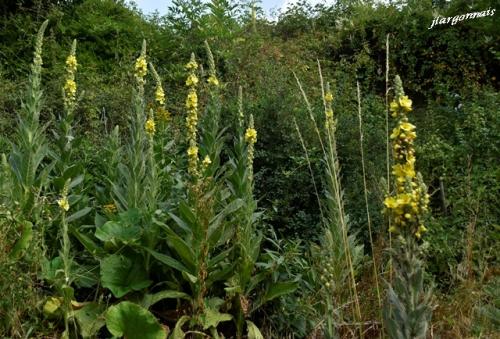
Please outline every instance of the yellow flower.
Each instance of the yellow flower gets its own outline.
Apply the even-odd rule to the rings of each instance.
[[[193,145],[189,147],[187,151],[188,156],[193,157],[198,155],[198,147]]]
[[[393,112],[397,112],[399,108],[399,104],[395,101],[392,101],[390,104],[390,111]]]
[[[329,119],[333,118],[333,110],[330,108],[328,108],[325,112],[327,118]]]
[[[191,73],[186,80],[186,86],[195,86],[197,85],[199,81],[196,75],[192,73]]]
[[[202,163],[202,164],[204,167],[208,167],[212,162],[209,156],[207,155],[206,155]]]
[[[394,208],[398,207],[398,203],[396,199],[397,198],[391,197],[387,197],[386,199],[385,197],[384,204],[385,206],[390,209],[394,209]]]
[[[185,68],[188,70],[196,70],[198,66],[195,60],[193,58],[186,64]]]
[[[189,109],[195,109],[197,108],[198,100],[197,96],[196,91],[193,90],[189,92],[187,97],[186,100],[186,108]]]
[[[143,78],[147,73],[147,64],[146,59],[143,55],[136,60],[135,66],[136,76],[140,78]]]
[[[245,136],[245,140],[249,143],[253,144],[256,143],[257,139],[257,131],[253,128],[248,128],[246,131]]]
[[[399,178],[403,178],[404,182],[404,178],[408,177],[413,178],[416,174],[414,168],[413,163],[406,163],[404,164],[399,164],[393,165],[393,172],[392,172],[395,176]]]
[[[61,197],[63,198],[57,200],[57,203],[62,210],[67,211],[68,211],[70,207],[69,202],[66,196]]]
[[[399,105],[407,112],[411,111],[412,109],[412,100],[407,97],[409,96],[401,96],[398,101],[399,101]]]
[[[155,99],[160,105],[164,105],[165,101],[165,95],[163,89],[160,85],[158,85],[155,92]]]
[[[331,92],[327,92],[325,95],[325,100],[328,104],[329,103],[333,101],[333,96]]]
[[[104,211],[108,213],[112,214],[117,212],[117,208],[115,204],[113,202],[108,204],[107,204],[103,206]]]
[[[72,79],[67,79],[66,84],[65,82],[64,89],[65,91],[67,96],[69,96],[73,97],[76,95],[76,91],[77,87],[76,82]]]
[[[399,127],[395,127],[397,128],[394,128],[392,134],[390,136],[391,139],[393,139],[397,138],[400,134],[401,132]]]
[[[219,86],[219,82],[216,76],[212,75],[211,74],[207,81],[210,84],[214,86]]]
[[[69,55],[66,60],[66,64],[68,71],[73,72],[75,72],[77,68],[77,60],[75,56],[73,55]]]
[[[145,124],[145,128],[146,132],[150,135],[154,135],[154,134],[156,130],[156,126],[155,121],[151,118],[147,119],[147,120]]]
[[[412,124],[407,122],[404,122],[400,124],[400,128],[406,132],[410,132],[414,131],[416,127]],[[407,134],[408,136],[408,133]]]

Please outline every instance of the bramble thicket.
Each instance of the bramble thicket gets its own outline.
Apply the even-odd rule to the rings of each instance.
[[[339,0],[330,5],[312,5],[300,0],[270,19],[256,0],[173,0],[165,16],[143,14],[134,3],[122,0],[22,0],[0,2],[0,228],[0,336],[7,338],[471,338],[496,338],[500,332],[499,240],[500,200],[500,98],[498,94],[499,35],[495,1]],[[492,14],[450,25],[438,24],[436,19],[487,11]]]

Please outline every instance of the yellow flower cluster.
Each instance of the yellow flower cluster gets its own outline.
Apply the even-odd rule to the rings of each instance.
[[[191,87],[191,86],[195,86],[197,85],[199,81],[197,76],[193,73],[191,73],[186,80],[186,86]]]
[[[332,107],[333,95],[330,90],[330,87],[328,83],[327,86],[326,92],[324,96],[324,100],[326,105],[325,112],[325,126],[327,130],[328,130],[334,126],[334,116]]]
[[[187,63],[185,67],[188,71],[193,72],[198,68],[198,65],[194,58],[194,57],[193,53],[191,56],[191,60]]]
[[[253,172],[254,150],[254,146],[257,140],[257,132],[255,128],[254,127],[254,121],[253,114],[250,114],[249,121],[249,125],[245,133],[245,140],[248,144],[247,151],[247,167],[249,175],[248,174],[249,181],[253,181]]]
[[[70,71],[75,72],[77,68],[78,64],[75,55],[69,55],[67,59],[66,60],[66,67],[68,71]]]
[[[401,95],[398,99],[391,102],[390,105],[391,116],[395,118],[399,116],[401,116],[405,115],[412,110],[412,100],[411,100],[405,95]]]
[[[325,100],[327,103],[331,103],[333,100],[333,96],[331,92],[329,90],[325,95]]]
[[[164,105],[165,103],[165,96],[164,91],[160,84],[159,84],[156,89],[155,94],[155,98],[156,102],[160,105]]]
[[[112,201],[111,203],[104,205],[103,208],[106,213],[113,214],[117,212],[117,207]]]
[[[206,155],[202,162],[203,171],[204,169],[205,171],[212,162],[209,156],[210,155]]]
[[[145,124],[145,130],[148,135],[153,136],[156,130],[156,126],[155,122],[153,118],[148,118]]]
[[[394,195],[386,197],[384,201],[385,208],[391,219],[392,226],[388,229],[392,232],[400,232],[404,230],[420,238],[427,229],[422,222],[423,216],[426,214],[429,201],[429,196],[426,192],[426,188],[421,179],[415,170],[415,152],[413,144],[416,137],[415,126],[408,122],[407,113],[412,110],[412,101],[404,94],[401,86],[397,91],[399,97],[390,104],[391,115],[398,120],[397,126],[393,129],[391,136],[393,152],[395,163],[392,167],[392,173],[395,177],[396,191]]]
[[[74,108],[76,100],[77,85],[75,81],[75,74],[78,65],[75,53],[76,46],[76,42],[73,42],[73,44],[70,55],[67,58],[65,63],[66,65],[66,79],[65,83],[63,87],[64,97],[64,103],[66,110],[70,113]]]
[[[68,211],[70,207],[69,202],[66,196],[64,196],[57,200],[57,203],[60,208],[66,212]]]
[[[219,86],[219,82],[216,76],[214,75],[210,75],[207,81],[210,85],[217,86],[215,87]]]
[[[250,144],[255,144],[257,140],[257,131],[253,128],[247,128],[245,135],[245,140]]]
[[[67,79],[65,84],[64,87],[65,92],[67,100],[73,100],[75,99],[77,86],[75,81],[72,79]]]
[[[212,86],[217,87],[219,86],[219,81],[217,78],[216,74],[215,61],[209,45],[207,41],[205,41],[205,47],[208,59],[209,72],[209,76],[207,80],[207,83]]]
[[[196,87],[198,83],[198,79],[196,75],[197,65],[194,54],[192,54],[190,60],[186,66],[186,68],[189,72],[186,82],[186,86],[188,87],[188,93],[185,104],[187,111],[186,122],[187,134],[187,138],[189,145],[187,152],[188,158],[188,173],[194,177],[198,177],[198,158],[197,135],[198,113],[198,98],[196,90]]]
[[[147,63],[145,55],[142,55],[136,60],[135,65],[135,75],[138,80],[141,80],[146,76],[147,72]]]

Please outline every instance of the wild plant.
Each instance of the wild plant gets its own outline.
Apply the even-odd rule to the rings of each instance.
[[[36,224],[40,219],[42,210],[41,195],[43,188],[48,184],[48,176],[51,166],[44,164],[49,151],[47,140],[45,134],[46,127],[41,124],[40,118],[43,102],[43,91],[41,86],[43,36],[49,21],[45,21],[39,29],[36,39],[34,57],[26,91],[17,116],[17,128],[12,145],[12,149],[8,157],[10,172],[10,198],[15,215],[24,220],[19,220],[23,230],[17,244],[23,243],[23,248],[13,247],[20,249],[11,255],[16,256],[29,245],[32,231],[32,224]]]
[[[324,232],[321,238],[320,245],[312,247],[313,255],[316,260],[318,274],[322,283],[319,288],[324,301],[323,320],[325,322],[324,335],[330,339],[338,336],[338,326],[343,323],[347,313],[342,308],[349,303],[352,305],[352,317],[360,324],[362,319],[356,284],[356,269],[359,265],[363,254],[362,246],[357,244],[355,235],[350,233],[348,216],[344,208],[343,193],[341,185],[340,165],[338,159],[335,133],[337,126],[332,107],[333,97],[329,84],[324,86],[320,68],[320,75],[324,112],[324,134],[321,133],[311,106],[298,78],[297,83],[304,99],[309,116],[317,135],[323,152],[325,169],[324,182],[325,195],[321,200],[321,209]],[[305,153],[307,154],[307,147],[296,123],[296,129]],[[344,287],[346,283],[349,287],[347,296]],[[360,336],[362,336],[362,330],[359,326]]]
[[[45,21],[41,26],[36,37],[34,56],[28,79],[27,87],[22,98],[21,107],[17,114],[17,124],[14,133],[10,151],[7,156],[2,154],[2,194],[0,198],[0,223],[3,235],[0,240],[5,247],[0,266],[3,275],[9,278],[1,283],[2,295],[7,296],[0,305],[1,333],[6,335],[13,330],[12,335],[24,335],[24,330],[20,327],[10,329],[21,317],[26,316],[28,310],[33,314],[32,305],[26,299],[37,301],[37,295],[32,286],[40,267],[40,263],[44,248],[43,237],[47,221],[48,202],[42,195],[49,184],[49,175],[52,165],[48,160],[49,148],[45,133],[47,127],[40,121],[40,115],[43,107],[44,97],[42,86],[42,50],[44,34],[49,21]],[[10,290],[18,290],[14,293],[4,294]],[[26,278],[30,280],[30,284],[26,284]]]
[[[409,122],[407,114],[412,111],[412,101],[405,95],[400,77],[396,76],[394,83],[395,99],[390,103],[391,116],[397,120],[397,124],[391,135],[394,164],[392,168],[395,191],[388,194],[384,201],[385,210],[391,221],[390,232],[397,236],[390,251],[394,267],[394,276],[392,282],[388,284],[387,301],[384,311],[384,321],[386,330],[390,338],[426,338],[432,311],[430,303],[431,291],[424,288],[424,265],[421,258],[421,250],[418,242],[427,230],[424,223],[428,210],[429,196],[421,175],[415,169],[416,156],[413,144],[416,137],[415,126]]]

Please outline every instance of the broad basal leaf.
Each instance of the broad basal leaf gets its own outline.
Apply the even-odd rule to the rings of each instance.
[[[92,301],[91,303],[86,304],[81,308],[73,312],[73,314],[79,325],[80,333],[83,338],[87,338],[91,337],[96,336],[99,330],[105,325],[105,321],[104,316],[105,306]]]
[[[113,254],[103,259],[100,264],[101,268],[101,280],[103,286],[111,290],[111,291],[115,297],[119,298],[132,291],[138,291],[149,286],[152,282],[147,279],[147,275],[143,265],[142,264],[140,258],[136,258],[132,259],[122,255]]]
[[[107,328],[112,335],[116,337],[122,337],[132,339],[136,338],[147,339],[165,339],[168,334],[165,328],[161,326],[152,313],[138,305],[127,301],[124,301],[117,305],[111,306],[106,313],[105,319]]]

